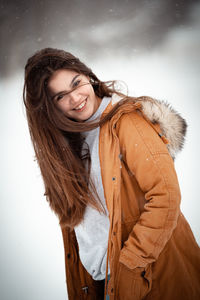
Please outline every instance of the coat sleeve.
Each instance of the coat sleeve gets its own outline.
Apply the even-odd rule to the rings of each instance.
[[[156,132],[140,114],[134,112],[125,115],[120,123],[119,130],[119,134],[120,146],[122,150],[123,157],[127,165],[131,172],[135,177],[139,185],[145,196],[145,200],[144,210],[141,214],[139,219],[132,230],[120,253],[119,261],[131,269],[138,267],[145,267],[146,265],[155,261],[165,246],[177,224],[177,220],[180,212],[180,203],[181,195],[173,160],[168,151],[166,146]]]

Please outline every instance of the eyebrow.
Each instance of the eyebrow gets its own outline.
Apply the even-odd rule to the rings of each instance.
[[[60,94],[71,92],[69,91],[63,90],[65,91],[61,91],[55,94],[51,97],[52,101],[56,96],[62,95]],[[78,75],[75,75],[70,84],[71,88],[73,84],[76,79],[76,78],[80,76],[80,74],[76,74]]]

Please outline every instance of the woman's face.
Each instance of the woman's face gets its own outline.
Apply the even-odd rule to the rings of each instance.
[[[68,117],[77,121],[84,121],[91,117],[96,111],[100,103],[101,99],[96,96],[94,92],[93,88],[89,81],[89,77],[82,74],[80,74],[75,71],[63,69],[59,69],[53,73],[49,80],[48,84],[48,88],[50,92],[50,96],[58,108]]]

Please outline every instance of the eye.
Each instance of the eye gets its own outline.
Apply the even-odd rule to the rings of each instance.
[[[73,87],[77,87],[79,85],[80,81],[81,80],[78,80],[74,82]]]
[[[60,95],[58,96],[57,96],[56,100],[58,101],[62,99],[64,96],[65,95]]]

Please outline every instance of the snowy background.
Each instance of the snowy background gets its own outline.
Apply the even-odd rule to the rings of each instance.
[[[0,120],[1,148],[0,163],[1,167],[0,220],[0,296],[1,300],[44,300],[67,299],[65,282],[64,255],[61,232],[56,218],[49,208],[43,195],[44,191],[39,169],[36,164],[30,140],[22,101],[23,71],[27,58],[37,50],[47,46],[65,49],[80,57],[102,80],[119,79],[127,83],[130,95],[147,95],[168,101],[187,120],[188,126],[187,138],[184,149],[178,156],[175,163],[182,192],[182,210],[190,225],[199,244],[200,244],[200,208],[199,193],[200,145],[199,141],[200,109],[199,99],[200,91],[200,1],[184,0],[121,1],[117,0],[92,1],[87,0],[63,1],[0,1],[0,100],[1,116]]]

